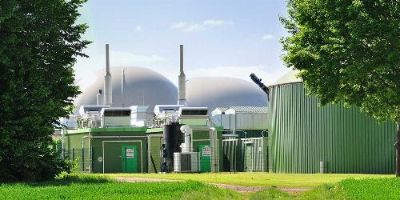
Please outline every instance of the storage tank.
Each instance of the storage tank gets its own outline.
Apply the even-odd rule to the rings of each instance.
[[[188,80],[186,84],[186,92],[187,106],[196,107],[203,106],[208,107],[210,112],[218,107],[245,106],[265,106],[267,103],[267,99],[265,93],[261,90],[254,84],[248,81],[240,79],[227,77],[199,77],[197,78],[193,78]]]
[[[173,83],[161,74],[148,68],[136,67],[111,67],[112,81],[112,106],[117,107],[126,107],[134,105],[144,105],[148,106],[151,111],[155,105],[166,105],[175,104],[177,100],[177,89]],[[83,89],[82,93],[77,98],[74,103],[78,109],[82,105],[97,105],[97,92],[104,87],[104,70],[101,70],[96,73],[96,80],[89,86]],[[105,103],[101,99],[100,104]]]
[[[361,112],[359,108],[353,106],[348,108],[340,104],[329,104],[322,107],[318,98],[308,95],[301,79],[297,78],[297,71],[291,71],[270,88],[271,92],[269,104],[270,114],[269,121],[271,137],[270,162],[270,167],[273,172],[300,173],[316,173],[321,171],[331,173],[393,173],[395,168],[395,157],[394,144],[396,140],[396,128],[394,123],[378,121]]]

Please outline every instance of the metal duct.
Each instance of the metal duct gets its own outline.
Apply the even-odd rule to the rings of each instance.
[[[250,77],[253,81],[254,82],[267,94],[268,97],[269,94],[269,89],[266,85],[262,83],[262,79],[258,78],[253,72],[252,74],[251,72]]]

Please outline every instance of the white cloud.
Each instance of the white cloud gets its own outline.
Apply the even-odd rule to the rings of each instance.
[[[266,34],[262,36],[262,40],[269,40],[274,38],[274,36],[270,34]]]
[[[185,28],[186,24],[183,22],[178,22],[171,25],[172,30],[173,29],[180,29]]]
[[[178,22],[171,25],[171,28],[174,29],[179,30],[183,32],[195,32],[204,31],[209,29],[213,27],[228,25],[232,25],[235,23],[231,21],[230,21],[214,19],[213,19],[204,20],[204,21],[200,23],[192,23]]]
[[[143,30],[142,26],[139,25],[135,27],[135,31],[138,31],[139,32]]]
[[[205,20],[203,23],[203,25],[207,26],[211,26],[226,25],[231,25],[235,24],[231,21],[227,21],[221,20],[209,19],[211,20]]]

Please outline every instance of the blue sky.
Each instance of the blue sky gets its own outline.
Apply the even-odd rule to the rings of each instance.
[[[179,61],[179,44],[183,44],[185,52],[185,70],[187,78],[209,76],[224,76],[235,77],[249,80],[248,75],[252,72],[256,73],[267,83],[272,83],[288,70],[281,60],[282,53],[279,39],[286,33],[279,21],[279,16],[286,16],[285,1],[281,0],[111,0],[89,0],[82,9],[81,21],[87,23],[90,27],[85,37],[93,42],[85,51],[91,58],[79,58],[75,67],[78,84],[84,87],[94,80],[94,72],[104,68],[104,44],[110,43],[111,66],[138,66],[150,68],[161,73],[176,84],[177,80]]]

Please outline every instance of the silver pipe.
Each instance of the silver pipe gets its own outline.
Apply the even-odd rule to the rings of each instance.
[[[186,78],[184,73],[183,64],[183,45],[180,45],[180,73],[178,77],[178,89],[179,87],[178,96],[178,105],[186,105]]]
[[[106,72],[105,76],[104,91],[104,104],[107,105],[112,105],[112,86],[111,79],[110,66],[109,49],[109,44],[106,44]]]

